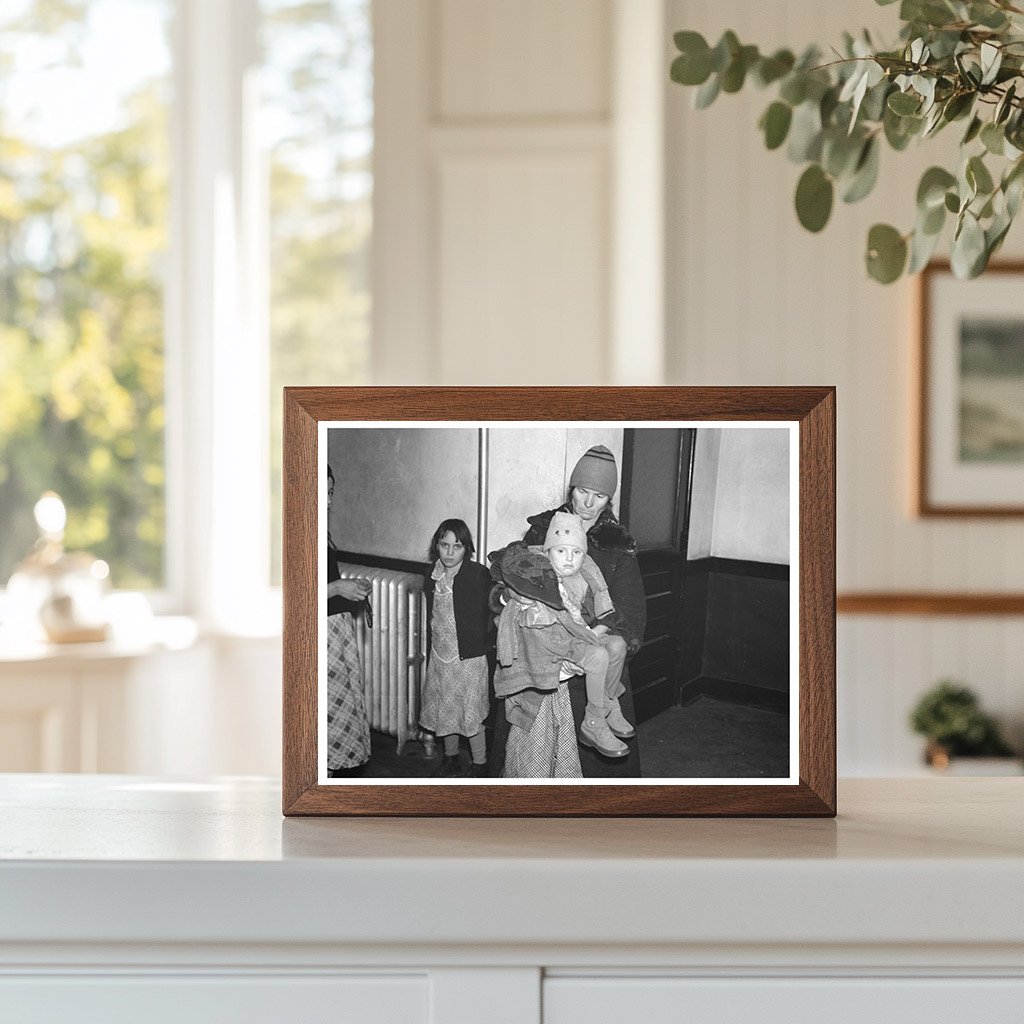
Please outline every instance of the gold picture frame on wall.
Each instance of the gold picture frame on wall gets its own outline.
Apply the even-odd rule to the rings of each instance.
[[[914,509],[920,517],[981,518],[1024,516],[1024,318],[1020,298],[1024,277],[1024,262],[993,262],[981,277],[964,282],[954,276],[948,262],[935,261],[921,273],[918,288],[918,396]]]
[[[284,730],[283,809],[286,815],[630,816],[835,814],[835,393],[823,388],[286,388],[284,398]],[[724,715],[727,723],[752,735],[742,715],[762,713],[764,742],[761,755],[695,763],[681,738],[699,713]],[[764,678],[744,679],[737,666],[759,664]]]

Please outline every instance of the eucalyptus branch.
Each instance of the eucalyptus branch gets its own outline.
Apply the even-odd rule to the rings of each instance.
[[[672,66],[673,81],[697,88],[696,105],[703,110],[721,94],[740,91],[750,80],[777,93],[758,122],[768,150],[784,147],[789,160],[805,166],[796,187],[795,206],[799,223],[812,232],[823,230],[830,218],[837,193],[847,203],[860,201],[872,191],[880,173],[879,152],[884,143],[899,152],[961,119],[966,124],[957,168],[930,167],[920,179],[915,204],[915,224],[909,232],[878,223],[868,233],[866,259],[867,272],[882,284],[921,270],[930,259],[949,220],[955,221],[951,263],[959,277],[972,277],[983,272],[1024,202],[1024,44],[1019,27],[1008,16],[1024,14],[1011,0],[992,0],[990,12],[978,10],[979,21],[966,21],[957,0],[902,0],[900,42],[889,51],[875,47],[866,33],[859,41],[846,34],[845,53],[832,47],[836,59],[820,63],[818,48],[811,48],[799,59],[787,49],[768,55],[726,31],[713,48],[699,33],[684,31],[674,36],[679,53]]]

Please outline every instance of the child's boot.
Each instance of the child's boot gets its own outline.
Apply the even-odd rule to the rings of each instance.
[[[580,742],[606,756],[615,758],[627,756],[629,752],[628,746],[615,736],[609,727],[607,719],[608,710],[588,702],[583,721],[580,728]]]
[[[460,759],[458,753],[450,755],[445,753],[442,758],[441,771],[441,776],[446,777],[453,777],[460,774]]]
[[[636,733],[634,728],[625,717],[622,712],[619,699],[608,699],[609,710],[606,721],[611,732],[620,739],[630,739],[635,737]]]

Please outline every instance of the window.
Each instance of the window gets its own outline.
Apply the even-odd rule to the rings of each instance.
[[[368,369],[372,176],[372,45],[371,0],[7,0],[0,15],[0,521],[0,588],[36,538],[31,509],[43,490],[57,489],[68,506],[67,546],[105,558],[115,587],[172,592],[172,605],[230,628],[255,621],[247,602],[258,591],[269,608],[280,559],[280,390],[286,384],[364,383]]]
[[[277,582],[280,562],[281,388],[286,385],[366,383],[370,322],[370,280],[369,269],[372,204],[372,45],[369,0],[332,0],[315,4],[298,0],[263,0],[262,127],[269,162],[270,372],[271,480],[271,565]]]
[[[76,5],[19,0],[6,3],[0,21],[0,420],[0,585],[36,540],[31,508],[45,489],[59,490],[69,508],[67,546],[89,550],[108,562],[118,587],[153,588],[163,585],[165,524],[163,268],[168,232],[168,119],[171,87],[170,4],[164,0],[84,0]]]

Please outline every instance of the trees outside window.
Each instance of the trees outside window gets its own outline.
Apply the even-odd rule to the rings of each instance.
[[[0,520],[0,588],[36,538],[31,509],[43,490],[56,489],[68,505],[67,547],[88,550],[109,562],[114,587],[159,591],[183,575],[203,576],[206,553],[187,557],[180,551],[196,543],[194,526],[230,508],[236,518],[255,514],[214,469],[211,485],[199,486],[210,453],[192,424],[214,415],[202,402],[226,403],[225,380],[202,384],[193,327],[211,306],[265,309],[243,351],[263,364],[259,396],[246,402],[245,438],[267,436],[265,476],[245,481],[254,494],[271,492],[264,550],[245,554],[267,568],[256,576],[275,583],[280,559],[280,390],[286,384],[366,382],[369,344],[372,171],[372,43],[369,0],[9,0],[0,14]],[[213,122],[195,103],[229,111],[259,136],[259,149],[238,148],[232,172],[238,189],[245,218],[264,227],[255,234],[262,273],[226,282],[230,297],[220,304],[192,288],[187,269],[207,243],[202,218],[195,216],[197,196],[220,187],[204,160]],[[219,95],[174,95],[191,81],[214,82]],[[255,67],[223,59],[231,48],[259,54]],[[187,612],[205,583],[202,578],[181,588]],[[226,341],[216,328],[202,336],[215,346]]]

